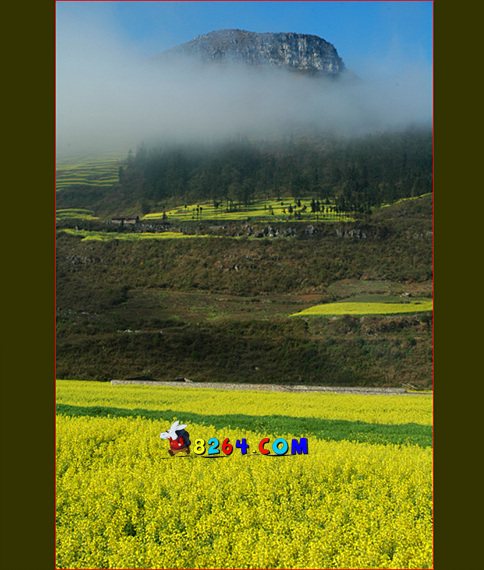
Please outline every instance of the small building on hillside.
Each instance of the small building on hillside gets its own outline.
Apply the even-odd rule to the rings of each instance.
[[[122,226],[127,225],[134,225],[138,223],[139,223],[139,215],[134,218],[117,217],[111,219],[111,223],[117,224]]]

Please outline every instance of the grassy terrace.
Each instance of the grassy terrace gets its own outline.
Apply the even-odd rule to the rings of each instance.
[[[280,200],[270,199],[257,200],[247,206],[238,204],[229,206],[225,203],[215,207],[214,202],[203,202],[199,204],[185,205],[165,211],[149,213],[142,218],[146,221],[164,219],[171,221],[200,221],[204,220],[223,221],[271,221],[275,222],[299,220],[310,222],[335,221],[354,221],[344,214],[335,212],[333,204],[322,204],[320,212],[311,212],[311,198],[300,198],[297,204],[294,199],[284,198]]]
[[[424,312],[433,311],[433,301],[429,300],[414,301],[406,303],[400,302],[375,302],[359,301],[354,299],[350,302],[331,303],[313,306],[290,316],[320,316],[363,315],[378,315],[401,314]]]
[[[149,239],[174,239],[197,238],[214,237],[201,234],[184,234],[180,232],[172,232],[150,233],[148,232],[128,233],[106,232],[98,231],[76,230],[65,228],[67,229],[60,230],[69,234],[83,237],[82,241],[94,240],[99,241],[103,241],[115,239],[122,240],[133,241]]]
[[[425,193],[427,194],[422,194],[417,196],[402,198],[392,203],[386,203],[381,205],[381,208],[385,208],[394,205],[399,204],[403,204],[407,202],[430,196],[433,194],[431,193]]]
[[[77,208],[73,209],[60,209],[56,210],[56,219],[59,220],[71,219],[88,220],[94,220],[99,218],[93,215],[93,210]]]
[[[107,187],[111,186],[119,181],[119,166],[120,162],[124,157],[118,154],[113,155],[109,154],[108,155],[84,157],[77,156],[57,160],[56,177],[56,187],[57,191],[74,186]]]

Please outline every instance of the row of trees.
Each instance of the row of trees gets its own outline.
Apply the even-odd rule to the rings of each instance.
[[[247,205],[257,197],[290,197],[315,196],[314,206],[328,199],[335,202],[339,211],[364,211],[371,207],[432,191],[433,151],[432,131],[414,128],[406,131],[370,135],[351,139],[340,139],[319,135],[291,137],[276,141],[251,141],[239,138],[221,144],[203,145],[190,144],[149,147],[142,144],[137,151],[128,155],[121,180],[122,187],[136,192],[147,208],[160,202],[193,203],[209,200]]]

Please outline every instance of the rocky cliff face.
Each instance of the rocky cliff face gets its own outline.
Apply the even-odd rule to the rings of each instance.
[[[166,60],[176,56],[184,56],[211,63],[235,63],[261,67],[265,66],[282,67],[290,70],[329,76],[338,76],[345,68],[344,64],[333,45],[318,36],[292,33],[257,33],[239,30],[219,30],[200,36],[189,42],[176,47],[159,55],[156,59],[160,61]]]

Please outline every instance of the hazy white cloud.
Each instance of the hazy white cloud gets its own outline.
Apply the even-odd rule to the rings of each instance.
[[[135,148],[140,142],[163,139],[190,140],[229,136],[241,132],[251,135],[269,136],[288,129],[309,126],[346,134],[403,127],[411,123],[432,122],[432,71],[421,64],[400,69],[397,73],[371,73],[371,63],[367,65],[368,75],[357,80],[323,81],[280,70],[235,69],[214,67],[198,67],[185,61],[161,66],[146,61],[133,46],[122,42],[106,22],[76,21],[59,21],[57,43],[57,146],[59,154],[74,151]]]

